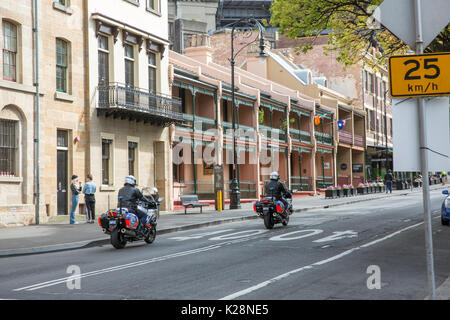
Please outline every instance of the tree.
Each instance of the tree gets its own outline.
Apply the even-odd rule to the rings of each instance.
[[[383,26],[374,24],[370,18],[377,7],[381,4],[383,0],[275,0],[271,8],[272,16],[270,23],[279,26],[281,33],[292,39],[298,40],[297,52],[306,52],[312,48],[317,38],[322,35],[328,34],[328,43],[324,48],[326,54],[331,51],[338,51],[337,60],[345,65],[351,65],[363,59],[370,48],[375,47],[380,49],[372,63],[385,65],[388,56],[406,53],[410,48]],[[427,52],[450,51],[450,23],[426,50]]]

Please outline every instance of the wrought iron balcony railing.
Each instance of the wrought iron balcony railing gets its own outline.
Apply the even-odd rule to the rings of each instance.
[[[166,126],[175,123],[180,123],[184,120],[181,111],[181,100],[173,97],[130,86],[125,84],[115,83],[111,83],[107,85],[100,85],[97,87],[98,93],[98,102],[97,109],[106,113],[106,115],[114,115],[132,118],[138,120],[142,120],[157,124]]]

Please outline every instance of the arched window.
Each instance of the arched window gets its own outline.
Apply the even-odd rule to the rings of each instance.
[[[56,91],[61,92],[68,93],[68,49],[69,47],[67,42],[61,39],[56,39]]]
[[[17,42],[18,36],[17,31],[18,29],[16,25],[8,21],[3,20],[2,24],[3,40],[3,78],[6,80],[13,81],[17,81]]]

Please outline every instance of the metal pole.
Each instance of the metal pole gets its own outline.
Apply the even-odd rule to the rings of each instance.
[[[419,127],[420,151],[421,169],[423,180],[423,195],[424,217],[425,237],[425,241],[427,265],[427,272],[429,291],[432,300],[436,300],[433,249],[431,215],[431,205],[428,172],[428,163],[427,152],[425,148],[427,143],[425,101],[422,97],[417,98],[418,103]],[[423,42],[421,14],[421,0],[414,0],[416,33],[416,54],[422,54],[424,50],[423,46]]]
[[[231,184],[230,209],[241,209],[240,200],[240,193],[238,184],[237,179],[237,168],[236,143],[235,106],[235,78],[234,69],[235,65],[234,52],[234,34],[235,26],[234,24],[231,33],[231,57],[230,61],[231,65],[231,73],[232,107],[232,119],[233,141],[233,178]]]
[[[34,158],[35,166],[35,222],[37,226],[39,224],[40,200],[40,179],[39,156],[40,152],[39,147],[39,138],[40,134],[39,121],[40,123],[39,115],[40,111],[39,104],[39,50],[38,21],[39,17],[38,10],[38,0],[34,0],[34,28],[35,54],[35,86],[36,90],[35,95],[35,136],[34,140],[35,144],[35,160]]]

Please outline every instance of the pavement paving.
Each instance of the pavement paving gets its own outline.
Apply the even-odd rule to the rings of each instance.
[[[6,228],[0,229],[0,258],[3,257],[70,250],[102,245],[110,243],[109,236],[102,233],[97,223],[89,224],[84,222],[74,225],[68,223],[68,217],[59,217],[45,224]],[[193,229],[209,226],[245,220],[257,219],[251,203],[242,203],[242,208],[238,210],[225,210],[221,212],[215,211],[213,205],[203,209],[203,213],[199,213],[197,209],[190,209],[186,215],[184,211],[161,212],[157,228],[158,234],[168,233]],[[368,201],[392,197],[405,196],[412,193],[422,193],[422,188],[416,188],[412,190],[394,190],[392,194],[379,193],[332,199],[325,199],[325,195],[297,197],[293,199],[294,213],[299,214],[306,211],[346,205],[358,202]],[[443,185],[433,185],[430,190],[445,189]],[[85,217],[77,217],[83,219]]]

